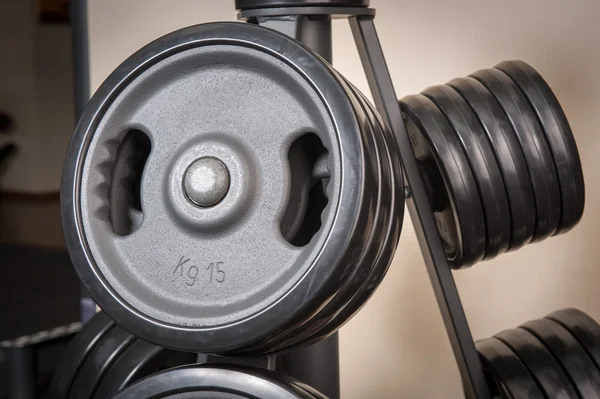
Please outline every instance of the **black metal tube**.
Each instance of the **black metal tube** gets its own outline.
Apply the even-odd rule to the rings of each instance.
[[[294,377],[308,384],[322,393],[330,399],[340,399],[339,368],[339,354],[338,337],[337,333],[328,338],[310,346],[277,357],[276,369],[279,371]]]
[[[322,57],[331,64],[332,62],[332,35],[331,16],[327,15],[328,16],[314,16],[316,17],[307,16],[303,17],[301,21],[299,32],[297,39]]]
[[[276,369],[297,379],[313,387],[331,399],[340,399],[339,352],[339,338],[337,332],[328,338],[310,346],[294,350],[286,354],[277,357]],[[283,16],[259,17],[257,21],[259,24],[279,31],[298,40],[325,59],[328,63],[332,63],[331,15],[325,15],[312,16],[306,15],[281,15]]]
[[[87,0],[72,0],[70,7],[72,51],[74,114],[76,123],[83,112],[90,97],[90,82],[89,51]],[[95,313],[96,305],[82,284],[81,285],[80,313],[82,322],[86,321]]]
[[[90,96],[89,57],[88,30],[87,0],[72,0],[70,7],[72,30],[72,51],[73,73],[74,107],[75,110],[74,114],[77,121],[85,108]]]
[[[24,347],[13,347],[5,349],[8,355],[9,391],[8,399],[34,399],[36,386],[35,381],[35,356],[34,349],[30,346]]]
[[[350,24],[377,109],[394,134],[401,153],[403,168],[410,190],[407,200],[407,204],[435,294],[460,371],[465,392],[468,398],[477,399],[489,399],[490,395],[482,368],[451,271],[442,244],[429,203],[424,184],[421,178],[408,136],[405,129],[401,112],[372,17],[361,16],[349,18]]]

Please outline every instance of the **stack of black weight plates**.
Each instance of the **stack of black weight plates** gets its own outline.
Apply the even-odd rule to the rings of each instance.
[[[476,345],[489,379],[493,396],[502,398],[561,399],[591,399],[600,398],[600,325],[584,313],[575,309],[566,309],[552,313],[544,318],[528,322],[515,329],[501,332],[494,337],[479,341]]]
[[[565,115],[556,97],[544,79],[529,65],[521,61],[506,61],[495,67],[478,71],[468,77],[455,79],[446,84],[428,88],[420,94],[408,96],[400,100],[407,128],[442,239],[444,243],[448,259],[454,268],[467,267],[481,260],[490,259],[504,252],[569,230],[580,220],[584,207],[584,185],[581,164],[573,135]]]
[[[54,376],[47,399],[103,399],[112,398],[115,394],[129,385],[146,376],[167,368],[187,364],[194,362],[196,358],[195,354],[176,351],[156,346],[136,338],[118,326],[101,311],[88,321],[70,344]]]

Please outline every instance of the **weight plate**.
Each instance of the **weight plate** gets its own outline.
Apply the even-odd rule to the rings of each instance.
[[[104,312],[98,312],[84,324],[80,331],[74,337],[71,341],[56,370],[49,390],[49,398],[54,399],[65,399],[68,395],[74,379],[83,363],[94,348],[113,327],[114,323]]]
[[[326,328],[321,329],[313,338],[312,342],[326,337],[333,333],[362,308],[386,275],[394,255],[399,240],[404,213],[397,210],[404,207],[404,187],[400,162],[400,157],[395,139],[373,106],[360,91],[345,79],[348,86],[353,90],[363,107],[373,129],[374,136],[382,152],[382,165],[383,177],[380,182],[383,199],[380,200],[379,216],[382,221],[380,229],[383,235],[374,238],[374,242],[379,242],[373,266],[357,291],[350,290],[352,299],[331,319]]]
[[[582,217],[585,201],[585,189],[582,168],[576,143],[570,125],[560,104],[549,85],[535,69],[523,61],[506,61],[494,66],[510,76],[521,89],[531,104],[546,135],[557,170],[558,181],[560,186],[562,205],[561,219],[557,233],[564,233],[577,224]]]
[[[476,183],[470,166],[459,141],[441,110],[428,98],[422,95],[414,95],[401,98],[400,103],[405,116],[405,122],[415,156],[421,163],[423,177],[432,179],[436,187],[445,187],[444,191],[439,189],[429,191],[430,200],[440,235],[443,241],[448,259],[452,266],[456,268],[469,266],[481,260],[485,253],[486,235],[483,211]],[[426,169],[426,165],[433,165]],[[435,165],[430,164],[433,160]]]
[[[247,352],[291,326],[304,324],[343,287],[343,277],[353,273],[361,255],[364,237],[369,237],[374,203],[363,198],[372,176],[370,154],[364,153],[363,131],[348,93],[330,67],[319,57],[284,34],[250,24],[216,23],[187,28],[158,39],[126,60],[97,91],[83,115],[69,147],[62,182],[62,214],[70,253],[81,279],[102,308],[136,336],[159,345],[182,350],[217,353]],[[137,205],[143,216],[134,230],[117,235],[108,216],[115,205],[107,198],[120,142],[132,130],[146,137],[152,147],[143,168],[136,173],[139,185]],[[309,203],[295,201],[296,177],[305,178],[291,159],[303,158],[319,171],[329,173],[321,207],[315,211]],[[229,185],[212,185],[208,193],[221,199],[215,206],[204,206],[192,182],[202,180],[203,167],[209,157],[218,158],[227,170],[210,171],[228,174]],[[296,214],[303,214],[308,227],[288,236],[288,226],[297,229]],[[299,205],[290,212],[289,204]],[[306,241],[294,242],[299,235]]]
[[[503,342],[496,338],[489,338],[477,342],[476,347],[481,359],[487,374],[489,374],[496,385],[499,394],[502,390],[504,395],[499,397],[505,398],[518,399],[522,398],[537,399],[545,399],[546,397],[542,392],[535,380],[526,367],[515,353]]]
[[[572,308],[557,311],[552,313],[546,317],[559,323],[565,327],[579,342],[595,362],[596,366],[600,369],[600,325],[585,313]]]
[[[378,183],[377,199],[378,207],[372,218],[373,230],[377,232],[369,237],[365,237],[361,262],[365,262],[369,267],[358,268],[359,272],[345,278],[347,282],[344,286],[322,311],[311,319],[310,326],[305,326],[301,329],[294,329],[287,333],[289,337],[301,336],[298,343],[309,344],[324,338],[334,332],[358,311],[371,295],[385,274],[389,266],[399,238],[399,234],[394,234],[390,230],[402,225],[402,213],[394,213],[394,209],[402,207],[404,203],[396,204],[395,199],[404,198],[393,189],[397,184],[395,178],[402,180],[400,169],[392,169],[388,147],[383,136],[382,125],[375,118],[363,95],[349,81],[337,74],[353,97],[354,106],[361,118],[365,133],[370,136],[365,142],[373,141],[370,148],[366,148],[366,153],[372,154],[371,159],[377,162],[378,176],[372,180]],[[379,280],[373,278],[380,276]]]
[[[220,399],[260,398],[265,399],[313,399],[318,398],[288,381],[277,373],[259,369],[230,365],[209,364],[188,366],[172,369],[156,374],[138,382],[117,394],[113,399],[166,399],[201,398]]]
[[[398,163],[393,165],[392,159],[399,159],[399,155],[391,156],[389,147],[396,152],[398,147],[385,142],[393,136],[386,131],[388,136],[384,137],[382,122],[377,120],[362,94],[340,75],[336,73],[337,77],[346,85],[365,131],[365,153],[372,154],[369,158],[374,164],[372,168],[378,174],[370,179],[373,183],[372,194],[376,194],[376,207],[370,218],[372,235],[363,237],[362,251],[353,274],[342,277],[345,284],[321,311],[302,326],[292,326],[270,342],[271,352],[284,349],[293,343],[306,345],[317,341],[333,333],[355,314],[370,297],[381,281],[387,271],[396,248],[402,223],[403,212],[395,212],[398,208],[403,207],[403,194],[402,173]]]
[[[560,192],[554,163],[551,152],[542,129],[529,103],[521,91],[511,78],[503,72],[497,69],[490,68],[475,72],[471,76],[481,82],[495,96],[507,115],[518,138],[526,160],[533,188],[536,208],[536,226],[533,240],[538,241],[548,237],[556,231],[560,220],[561,210]]]
[[[307,398],[322,399],[328,399],[327,397],[320,392],[315,389],[307,384],[291,379],[287,376],[284,376],[285,380],[286,379],[301,391],[306,392],[307,396]]]
[[[334,314],[347,305],[349,300],[365,280],[374,265],[374,259],[377,246],[385,237],[386,231],[381,228],[381,207],[383,191],[380,183],[383,178],[383,174],[380,149],[374,137],[373,127],[355,95],[349,87],[345,87],[349,94],[365,136],[363,141],[364,145],[363,153],[372,155],[366,158],[373,163],[371,168],[372,174],[366,178],[370,185],[366,190],[364,200],[372,202],[368,208],[372,210],[368,218],[369,222],[373,227],[365,231],[361,246],[355,249],[360,252],[357,257],[357,263],[354,268],[348,268],[347,273],[341,276],[343,285],[324,307],[303,326],[289,329],[287,333],[287,339],[272,348],[277,351],[289,345],[290,339],[301,343],[313,337],[316,331],[319,331],[322,327],[330,322]]]
[[[130,334],[118,326],[114,326],[97,344],[90,352],[86,359],[83,362],[78,372],[73,381],[72,387],[68,396],[69,399],[91,399],[96,388],[101,380],[121,353],[134,341],[134,337]]]
[[[557,361],[546,348],[543,343],[527,330],[516,328],[518,329],[507,330],[500,333],[495,336],[511,348],[525,365],[536,380],[548,398],[557,399],[575,399],[579,397],[572,384]]]
[[[550,319],[540,319],[525,323],[520,327],[529,331],[533,334],[544,344],[557,360],[581,396],[587,399],[600,398],[600,372],[590,357],[569,331],[556,322]]]
[[[515,250],[532,240],[536,221],[535,200],[526,162],[518,140],[509,120],[498,102],[485,86],[474,78],[467,77],[454,79],[447,84],[454,88],[468,103],[481,124],[490,142],[501,172],[509,203],[511,222],[511,236],[509,249]]]
[[[422,94],[430,98],[440,109],[445,115],[462,145],[476,181],[483,208],[486,227],[486,245],[485,258],[490,259],[506,251],[510,243],[511,226],[509,217],[510,213],[506,191],[499,167],[489,141],[481,124],[469,106],[456,90],[446,85],[437,85],[424,90]]]
[[[192,353],[179,352],[156,346],[145,341],[137,339],[113,362],[110,368],[101,379],[94,393],[93,398],[98,399],[112,398],[115,394],[129,385],[149,375],[162,370],[167,366],[172,367],[195,363],[197,355]]]

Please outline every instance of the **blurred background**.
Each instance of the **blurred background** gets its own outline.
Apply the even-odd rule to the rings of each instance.
[[[377,12],[376,25],[399,97],[509,59],[521,59],[531,64],[544,76],[557,95],[571,123],[578,144],[586,181],[586,210],[581,223],[571,232],[454,274],[475,340],[486,337],[562,307],[577,307],[600,321],[600,247],[596,241],[600,233],[600,180],[595,177],[600,169],[600,158],[594,152],[600,149],[600,24],[600,2],[593,0],[507,0],[502,2],[483,0],[370,0]],[[79,320],[80,289],[65,252],[59,216],[59,186],[63,158],[74,124],[72,35],[67,0],[0,0],[0,341],[5,350],[0,352],[0,397],[5,394],[9,360],[19,351],[18,337],[59,329]],[[382,285],[363,310],[340,331],[341,397],[349,399],[371,397],[461,398],[463,389],[410,220],[406,219],[394,263]],[[111,71],[130,54],[153,39],[184,26],[213,21],[237,19],[232,0],[89,0],[87,12],[89,55],[89,77],[76,79],[78,92],[94,91]],[[338,19],[334,23],[334,66],[368,96],[369,91],[347,22]],[[52,368],[53,355],[34,359],[41,374]]]

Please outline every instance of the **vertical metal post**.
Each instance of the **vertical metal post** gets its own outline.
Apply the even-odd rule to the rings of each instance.
[[[5,349],[8,357],[9,373],[9,399],[34,399],[36,386],[35,371],[35,350],[30,346],[21,347],[16,346]]]
[[[338,337],[337,333],[330,337],[314,344],[308,347],[299,349],[287,354],[282,355],[277,357],[277,370],[294,377],[308,384],[331,399],[340,399],[339,368],[339,354]]]
[[[73,89],[75,124],[83,112],[90,97],[90,84],[89,49],[87,4],[87,0],[72,0],[70,6],[72,53],[73,77]],[[81,285],[80,313],[83,323],[92,317],[96,310],[96,305],[82,284]]]
[[[360,56],[377,109],[394,135],[401,153],[403,168],[410,191],[407,201],[408,208],[440,309],[461,374],[464,389],[468,398],[477,399],[489,399],[490,395],[482,368],[451,271],[447,261],[426,193],[403,121],[401,112],[380,43],[376,31],[372,16],[354,16],[349,19],[351,27]]]
[[[294,350],[284,355],[278,356],[276,369],[284,373],[294,377],[313,387],[331,399],[340,399],[339,358],[339,337],[337,332],[330,337],[311,346]],[[331,15],[284,15],[280,16],[258,17],[257,22],[261,25],[277,30],[296,39],[324,58],[327,62],[332,63],[332,48]]]
[[[74,107],[74,114],[77,121],[85,108],[90,96],[90,80],[89,75],[90,71],[89,62],[89,58],[87,0],[72,0],[70,5],[72,33],[72,51],[73,73]]]

